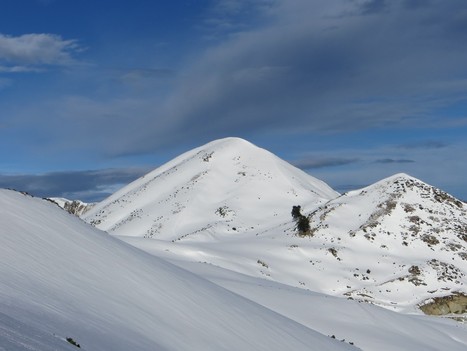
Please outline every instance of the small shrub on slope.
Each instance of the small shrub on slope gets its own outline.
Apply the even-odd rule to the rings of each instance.
[[[293,206],[291,214],[296,223],[296,230],[298,230],[300,236],[310,235],[310,229],[311,229],[310,225],[309,218],[301,214],[301,206]]]
[[[66,341],[69,343],[77,347],[78,348],[80,348],[80,344],[77,343],[73,338],[69,337],[68,338],[67,336]]]

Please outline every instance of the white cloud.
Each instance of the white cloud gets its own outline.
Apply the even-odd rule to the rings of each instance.
[[[0,73],[12,73],[31,72],[38,72],[42,71],[42,69],[37,67],[23,66],[15,65],[17,66],[0,66]]]
[[[18,36],[11,36],[0,33],[0,72],[16,72],[33,71],[42,66],[66,66],[78,63],[73,56],[76,52],[82,51],[82,47],[78,44],[76,40],[65,40],[60,36],[52,34],[39,34],[34,33]]]

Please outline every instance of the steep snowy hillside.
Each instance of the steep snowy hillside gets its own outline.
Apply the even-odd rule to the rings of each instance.
[[[279,350],[356,350],[353,346],[330,338],[184,270],[132,247],[95,229],[49,202],[29,197],[12,191],[0,190],[0,349],[12,351],[25,350],[72,350],[77,348],[69,342],[80,344],[82,350]]]
[[[75,215],[79,217],[82,216],[97,204],[95,203],[86,203],[79,200],[71,200],[64,198],[48,198],[48,200],[50,200],[54,202],[59,206],[68,212]]]
[[[238,138],[228,138],[215,141],[186,153],[130,184],[96,206],[83,216],[86,221],[112,234],[170,240],[208,240],[211,236],[220,237],[235,237],[239,235],[254,233],[281,223],[289,217],[292,206],[300,203],[305,210],[311,210],[323,203],[339,195],[325,184],[294,167],[267,151]]]
[[[77,350],[70,342],[76,343],[84,350],[314,350],[416,351],[437,350],[464,351],[467,346],[467,327],[452,321],[423,316],[411,316],[390,312],[378,307],[315,293],[309,291],[239,274],[210,265],[178,261],[180,266],[190,269],[192,273],[135,249],[93,228],[47,202],[10,191],[0,190],[0,331],[0,349],[11,351]]]

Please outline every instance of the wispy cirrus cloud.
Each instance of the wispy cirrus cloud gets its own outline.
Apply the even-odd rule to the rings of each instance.
[[[448,146],[448,144],[444,142],[433,140],[426,140],[428,141],[423,141],[404,144],[397,146],[399,147],[397,148],[410,150],[415,149],[437,149],[444,148]]]
[[[19,65],[13,66],[6,66],[0,65],[0,73],[15,73],[34,72],[40,72],[44,70],[42,69],[37,67],[23,66],[17,66]]]
[[[401,163],[399,164],[408,163],[412,163],[416,162],[416,161],[408,159],[399,159],[386,158],[382,159],[375,160],[374,163],[388,164]]]
[[[36,71],[49,66],[67,66],[78,63],[74,56],[75,54],[83,50],[76,39],[65,40],[61,36],[53,34],[37,33],[26,34],[18,36],[5,35],[0,33],[0,72],[7,72],[11,73]]]
[[[336,157],[320,158],[311,157],[309,158],[296,161],[292,161],[292,164],[297,167],[304,170],[308,170],[322,168],[340,166],[347,165],[355,163],[360,160],[356,158],[340,158]]]

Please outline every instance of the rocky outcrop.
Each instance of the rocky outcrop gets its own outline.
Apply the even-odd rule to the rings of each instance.
[[[47,198],[46,200],[50,201],[56,204],[63,209],[71,214],[75,215],[79,217],[83,215],[88,211],[93,208],[96,204],[97,203],[85,203],[79,200],[70,200],[63,198]]]
[[[461,294],[456,294],[443,297],[438,297],[428,300],[431,301],[419,307],[425,314],[432,315],[439,315],[460,314],[467,313],[467,295]]]
[[[63,208],[68,212],[75,215],[79,217],[91,209],[95,204],[90,204],[84,203],[78,200],[73,200],[75,201],[67,202],[65,203]]]

